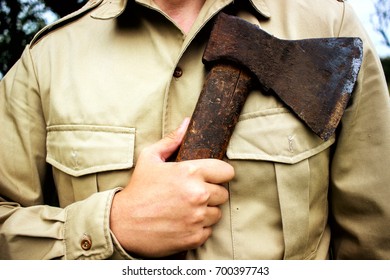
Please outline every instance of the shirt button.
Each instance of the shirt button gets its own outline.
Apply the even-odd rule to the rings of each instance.
[[[179,78],[183,75],[183,71],[180,67],[176,67],[174,71],[173,75],[175,78]]]
[[[92,245],[92,241],[90,236],[86,234],[83,235],[83,236],[80,244],[82,249],[86,251],[91,249]]]

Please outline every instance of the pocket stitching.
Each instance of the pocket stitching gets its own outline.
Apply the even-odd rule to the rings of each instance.
[[[109,171],[117,169],[124,169],[133,167],[134,159],[135,128],[108,126],[82,125],[57,125],[46,128],[48,132],[47,143],[48,150],[47,152],[46,161],[58,169],[70,175],[77,177],[88,174],[105,171]],[[78,166],[77,160],[78,156],[77,152],[84,151],[87,153],[86,147],[80,148],[82,140],[76,138],[84,135],[77,135],[78,131],[87,135],[89,132],[94,133],[101,133],[108,134],[108,136],[93,137],[97,135],[92,134],[87,136],[94,138],[92,139],[97,142],[98,140],[97,149],[99,149],[99,142],[101,143],[112,135],[118,134],[125,135],[125,139],[116,139],[121,146],[111,146],[108,150],[112,149],[113,153],[107,153],[109,160],[116,159],[115,148],[120,156],[120,149],[124,150],[124,154],[121,157],[118,163],[112,163],[104,162],[104,156],[99,156],[89,161],[90,157],[86,154],[80,155],[83,162],[82,167]],[[61,137],[58,139],[51,139],[52,132],[67,133],[73,133],[75,137],[74,141],[65,141],[65,143],[56,143]],[[65,147],[66,144],[72,142],[71,146]],[[103,153],[104,151],[100,149],[99,153]],[[79,147],[77,144],[79,140]]]
[[[335,136],[332,136],[327,142],[319,141],[312,132],[308,132],[308,128],[299,120],[286,108],[282,107],[283,108],[274,108],[255,112],[247,113],[241,116],[228,147],[227,152],[227,156],[229,159],[246,160],[260,160],[277,162],[290,164],[294,164],[323,151],[332,145],[335,141]],[[283,144],[284,139],[280,138],[283,137],[288,140],[290,139],[287,132],[285,135],[274,133],[275,140],[268,143],[281,143],[281,148],[278,150],[275,146],[271,147],[267,150],[268,142],[260,142],[261,138],[257,139],[254,141],[248,136],[248,132],[255,127],[247,121],[254,121],[256,118],[263,122],[262,118],[271,117],[271,121],[275,122],[278,115],[286,119],[281,119],[281,122],[291,122],[291,131],[293,136],[301,135],[299,138],[304,140],[303,145],[296,153],[290,155],[286,154],[286,145]],[[289,127],[285,125],[280,128],[281,131]],[[292,115],[296,122],[295,125],[292,119],[288,120]],[[246,150],[241,148],[249,145]],[[244,127],[239,127],[241,123]],[[270,141],[271,137],[268,137],[268,141]]]

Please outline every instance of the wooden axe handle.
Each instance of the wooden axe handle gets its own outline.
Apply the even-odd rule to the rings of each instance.
[[[185,136],[176,158],[176,162],[188,160],[211,158],[219,159],[223,159],[231,136],[236,125],[241,111],[253,83],[253,79],[247,72],[232,65],[218,64],[213,66],[206,78],[205,83],[201,92],[192,116]],[[185,259],[187,252],[182,252],[166,258],[169,259]]]
[[[206,78],[204,86],[200,95],[191,119],[184,139],[177,156],[176,161],[211,158],[220,159],[224,158],[229,141],[239,117],[242,109],[254,80],[246,71],[232,65],[224,64],[218,64],[213,66]]]

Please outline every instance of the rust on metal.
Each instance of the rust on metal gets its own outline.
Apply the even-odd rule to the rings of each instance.
[[[254,84],[259,84],[269,92],[276,95],[300,119],[315,133],[324,140],[329,139],[337,127],[348,103],[355,84],[362,60],[362,41],[358,38],[318,38],[299,40],[282,40],[270,35],[258,27],[239,18],[220,13],[216,20],[207,46],[203,56],[203,63],[211,69],[207,77],[189,125],[187,133],[178,154],[177,161],[205,158],[222,158],[225,154],[228,143],[248,94]]]
[[[253,86],[260,84],[270,92],[278,96],[313,132],[326,141],[334,132],[343,114],[355,84],[362,60],[362,41],[357,38],[328,38],[297,40],[280,40],[263,31],[256,26],[236,17],[220,13],[217,18],[203,57],[203,62],[211,69],[207,77],[193,114],[186,134],[175,161],[209,158],[222,159],[226,152],[227,146],[247,97]],[[170,257],[174,259],[185,259],[186,251]]]
[[[326,141],[333,134],[342,116],[355,84],[362,60],[362,42],[360,38],[345,37],[341,38],[318,38],[299,40],[282,40],[270,35],[255,25],[239,18],[221,13],[216,21],[203,57],[205,65],[223,61],[249,70],[265,88],[280,98],[284,103],[288,107],[320,137]]]

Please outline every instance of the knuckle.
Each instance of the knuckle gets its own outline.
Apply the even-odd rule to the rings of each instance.
[[[192,161],[186,161],[181,165],[182,167],[182,174],[187,177],[191,177],[199,173],[200,167],[200,166],[196,164]]]
[[[206,217],[206,212],[205,208],[200,208],[193,212],[193,213],[189,219],[190,223],[193,224],[202,224]]]
[[[151,144],[150,146],[144,147],[140,152],[139,159],[141,159],[148,156],[148,155],[152,153],[153,146]]]
[[[191,205],[201,205],[205,204],[209,200],[210,194],[206,189],[206,188],[199,186],[193,186],[191,190],[191,192],[189,196],[188,195],[188,200]]]
[[[191,236],[188,241],[188,246],[192,249],[202,246],[210,236],[211,234],[211,229],[209,228],[202,228],[201,230],[194,232]]]

